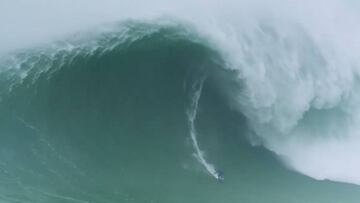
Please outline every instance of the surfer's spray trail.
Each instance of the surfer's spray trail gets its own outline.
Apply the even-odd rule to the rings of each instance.
[[[191,140],[194,150],[194,155],[195,157],[199,162],[207,171],[210,175],[217,179],[219,179],[220,178],[214,165],[210,163],[206,160],[205,153],[200,148],[198,140],[198,133],[196,129],[196,121],[198,110],[200,97],[202,92],[203,84],[206,78],[207,77],[203,76],[201,77],[191,84],[190,97],[190,104],[187,111],[187,115],[189,124],[190,136]]]

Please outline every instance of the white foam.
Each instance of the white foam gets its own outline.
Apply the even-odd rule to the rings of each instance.
[[[241,23],[230,20],[224,25],[217,24],[216,32],[209,32],[209,38],[223,51],[223,55],[227,60],[229,69],[235,70],[238,74],[238,80],[241,87],[238,91],[229,92],[231,104],[247,117],[251,126],[262,141],[264,146],[278,154],[290,168],[317,179],[325,179],[360,184],[360,161],[357,157],[360,149],[360,118],[360,96],[358,92],[359,87],[360,55],[360,31],[356,25],[360,18],[345,4],[338,1],[318,1],[311,8],[308,3],[292,9],[289,4],[280,6],[279,12],[275,13],[273,9],[268,10],[266,19],[261,17],[246,21],[252,23]],[[287,7],[289,11],[280,10]]]

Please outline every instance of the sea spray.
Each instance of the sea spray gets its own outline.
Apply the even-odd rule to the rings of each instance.
[[[203,165],[207,172],[216,179],[218,180],[222,180],[223,179],[222,174],[219,174],[214,165],[209,162],[206,158],[204,151],[201,150],[199,145],[198,138],[198,133],[196,129],[196,124],[195,124],[197,116],[199,104],[199,102],[201,95],[204,82],[206,80],[206,76],[202,76],[195,81],[191,85],[191,91],[190,89],[191,95],[190,104],[187,113],[189,126],[190,136],[193,145],[194,151],[194,155],[201,165]]]

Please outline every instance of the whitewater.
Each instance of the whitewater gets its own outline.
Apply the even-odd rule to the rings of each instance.
[[[181,1],[176,2],[156,1],[146,6],[139,6],[140,2],[126,1],[76,1],[47,2],[39,0],[14,2],[3,0],[0,4],[0,84],[7,84],[0,88],[0,106],[15,91],[17,85],[29,87],[33,84],[37,85],[37,80],[51,81],[52,76],[66,67],[88,58],[101,58],[112,52],[131,55],[125,51],[133,43],[154,38],[157,43],[156,34],[181,27],[176,34],[166,34],[159,40],[159,44],[171,47],[166,40],[185,39],[195,44],[208,49],[218,57],[212,61],[220,71],[226,71],[225,76],[217,73],[210,76],[225,103],[233,111],[243,115],[250,132],[246,136],[247,142],[254,148],[263,147],[271,152],[288,169],[317,180],[325,180],[360,185],[360,160],[357,156],[360,152],[360,95],[358,91],[360,87],[360,31],[358,27],[360,6],[354,1],[326,0],[296,2],[283,0],[274,2],[265,0],[219,1]],[[186,153],[193,154],[202,166],[201,170],[218,179],[217,169],[222,167],[216,156],[207,152],[215,149],[208,146],[200,138],[206,137],[206,132],[197,129],[197,120],[201,113],[201,103],[203,87],[209,78],[202,76],[188,84],[190,91],[186,101],[187,130],[183,134],[191,139],[191,145]],[[146,78],[134,80],[124,79],[130,87],[135,88],[134,81],[147,82]],[[79,174],[84,173],[71,161],[66,159],[69,167],[75,168]],[[55,157],[63,157],[54,146],[50,148]],[[130,99],[117,99],[125,105],[129,105]],[[28,126],[34,125],[21,117],[20,121]],[[208,69],[210,73],[215,68],[201,65],[201,69]],[[175,59],[171,51],[164,52]],[[15,104],[4,107],[14,108],[19,106]],[[141,26],[132,25],[133,22],[140,22]],[[187,170],[197,170],[190,167],[184,166]],[[85,91],[84,97],[92,94]],[[52,73],[45,77],[41,74]],[[58,143],[67,143],[63,139]],[[146,44],[138,47],[147,48]],[[126,127],[131,124],[122,124]],[[96,107],[94,102],[92,108]]]

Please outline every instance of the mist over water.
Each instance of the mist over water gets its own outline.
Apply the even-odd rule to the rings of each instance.
[[[180,176],[178,188],[187,188],[187,173],[217,176],[217,169],[227,168],[234,180],[233,184],[242,191],[262,174],[278,174],[284,184],[294,184],[299,181],[302,188],[315,184],[319,191],[335,191],[339,189],[326,182],[310,181],[304,177],[360,185],[360,160],[356,157],[360,152],[360,97],[359,93],[360,51],[359,7],[352,1],[325,0],[296,2],[286,1],[187,1],[171,2],[158,0],[151,3],[128,1],[64,1],[52,2],[35,0],[31,1],[0,1],[0,134],[3,138],[0,151],[1,179],[12,183],[14,187],[0,186],[0,192],[8,202],[22,189],[20,197],[26,199],[34,190],[39,196],[71,202],[92,200],[111,202],[121,200],[140,202],[136,197],[149,186],[155,184],[160,188],[171,177]],[[338,200],[311,193],[308,198],[297,202],[329,202]],[[356,202],[356,190],[343,186],[348,202]],[[288,202],[289,197],[280,200],[269,194],[273,201]],[[256,197],[249,197],[249,202],[264,202]],[[168,193],[177,197],[176,188]],[[32,197],[25,201],[32,202],[40,199]],[[257,164],[248,166],[248,159]],[[59,185],[50,190],[44,190],[53,185]],[[168,175],[160,174],[164,168]],[[217,187],[210,184],[209,191]],[[133,184],[130,177],[136,177]],[[277,158],[282,162],[278,167]],[[259,187],[261,181],[253,185]],[[160,202],[170,200],[165,197]],[[75,186],[67,191],[69,185]],[[98,195],[90,196],[93,191]],[[297,173],[304,175],[298,178]]]

